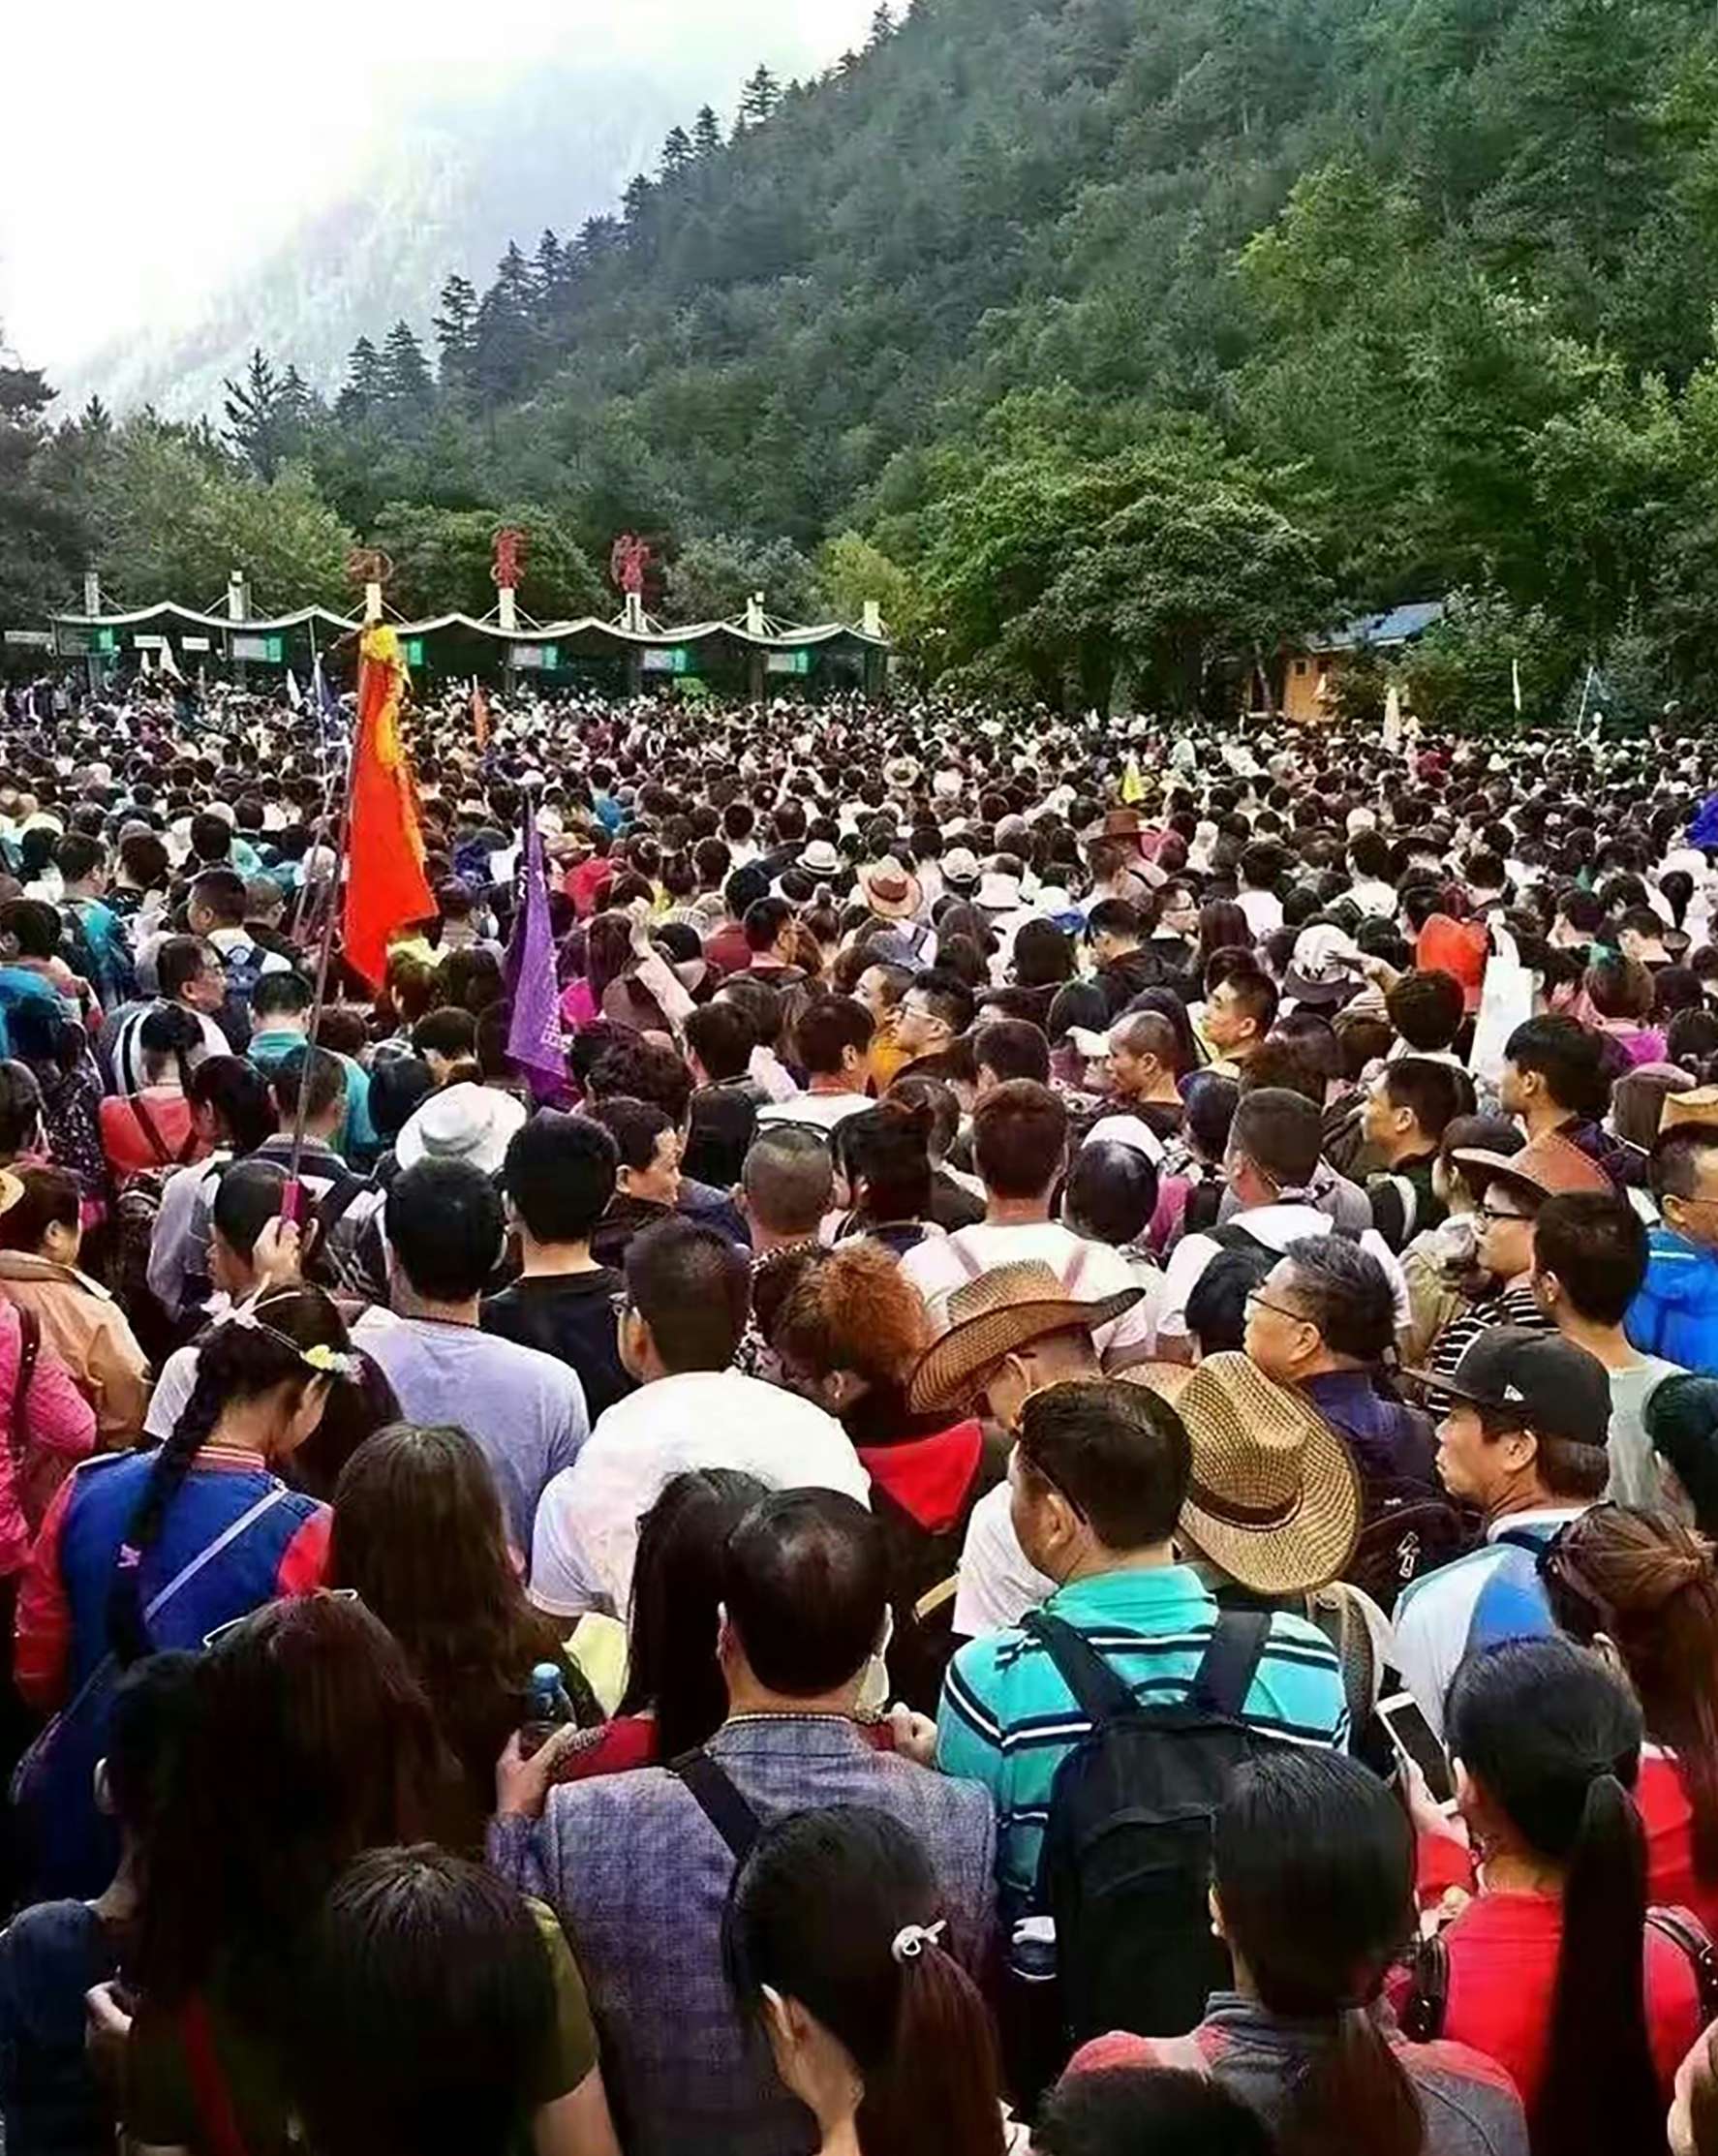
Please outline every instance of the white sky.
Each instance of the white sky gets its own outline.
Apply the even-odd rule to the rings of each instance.
[[[809,72],[862,39],[874,0],[294,0],[280,8],[230,0],[63,0],[59,6],[9,9],[3,43],[9,90],[0,136],[0,338],[30,365],[61,367],[135,325],[189,310],[309,213],[352,194],[379,143],[426,101],[484,101],[541,59],[627,59],[660,67],[728,115],[741,81],[761,57],[784,74]]]

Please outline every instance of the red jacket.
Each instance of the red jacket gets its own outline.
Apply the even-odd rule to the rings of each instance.
[[[96,1413],[46,1338],[40,1343],[24,1409],[25,1473],[34,1492],[63,1475],[96,1448]],[[16,1460],[7,1433],[0,1433],[0,1578],[15,1576],[28,1562],[33,1537],[25,1515]],[[18,1309],[9,1301],[0,1301],[0,1423],[10,1419],[18,1378],[22,1338]]]

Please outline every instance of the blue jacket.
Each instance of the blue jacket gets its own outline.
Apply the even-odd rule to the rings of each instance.
[[[1642,1352],[1660,1356],[1688,1370],[1718,1373],[1718,1252],[1694,1243],[1663,1224],[1650,1231],[1646,1277],[1628,1311],[1625,1328],[1630,1342]]]

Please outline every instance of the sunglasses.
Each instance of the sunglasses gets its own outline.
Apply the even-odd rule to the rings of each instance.
[[[204,1635],[201,1643],[204,1650],[209,1650],[249,1625],[273,1604],[263,1604],[261,1609],[248,1612],[216,1627]],[[319,1589],[314,1599],[340,1602],[358,1602],[358,1591],[352,1587]]]

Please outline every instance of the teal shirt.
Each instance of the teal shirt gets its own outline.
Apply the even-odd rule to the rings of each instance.
[[[346,1116],[333,1147],[350,1162],[368,1166],[381,1147],[369,1113],[369,1073],[353,1057],[338,1055],[346,1074]],[[288,1029],[255,1031],[247,1050],[248,1059],[266,1076],[290,1054],[305,1046],[304,1033]]]
[[[956,1655],[947,1674],[938,1716],[937,1766],[947,1773],[980,1781],[991,1791],[997,1814],[997,1870],[1005,1911],[1017,1914],[1031,1897],[1056,1770],[1090,1727],[1044,1648],[1016,1627],[970,1642]],[[1182,1704],[1219,1616],[1216,1601],[1190,1566],[1174,1565],[1095,1575],[1058,1590],[1043,1608],[1079,1629],[1129,1685],[1142,1706]],[[1348,1715],[1337,1654],[1320,1630],[1304,1617],[1277,1611],[1243,1709],[1243,1719],[1263,1735],[1339,1749],[1348,1742]]]

